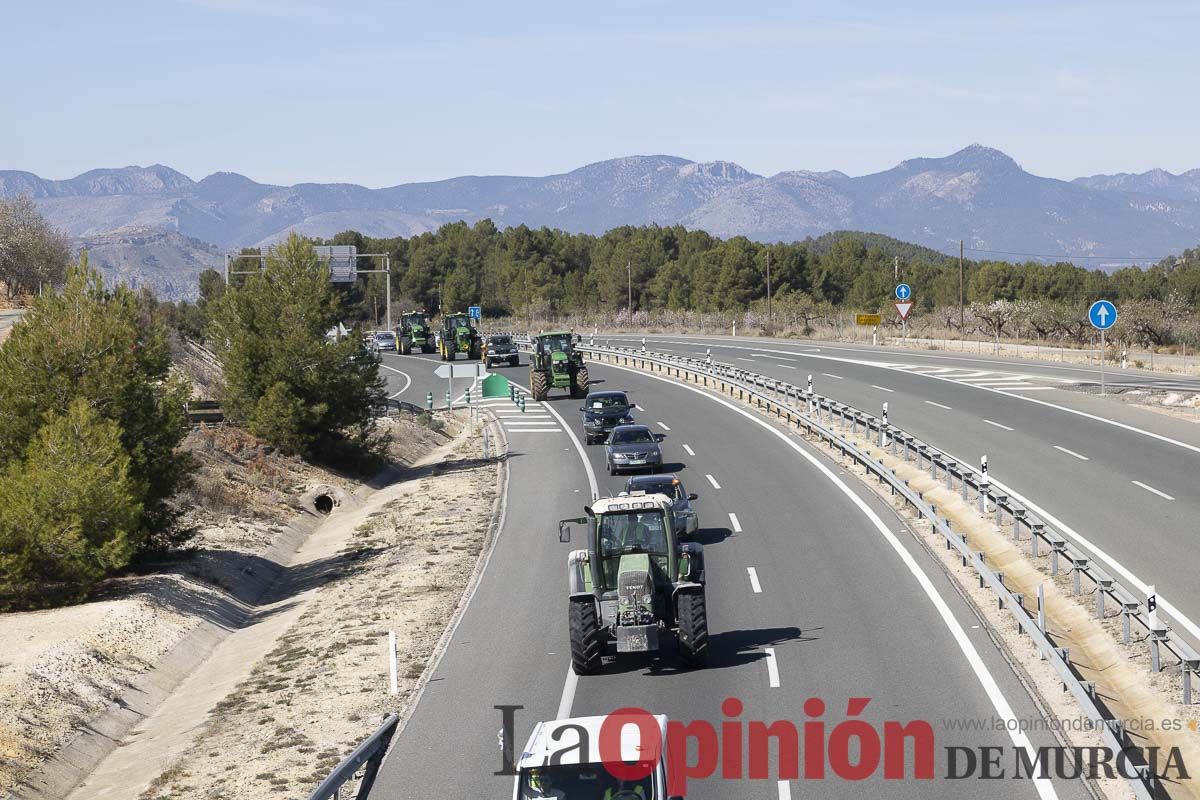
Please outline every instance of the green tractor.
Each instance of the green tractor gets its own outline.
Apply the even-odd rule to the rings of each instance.
[[[480,360],[482,352],[482,339],[477,330],[473,327],[471,318],[466,313],[445,314],[438,341],[440,356],[442,361],[453,361],[459,353],[466,354],[469,360]]]
[[[396,333],[398,341],[398,349],[401,354],[410,354],[415,350],[426,353],[433,353],[436,348],[433,334],[424,312],[418,311],[411,311],[402,314],[400,324],[396,329]]]
[[[581,354],[574,349],[575,336],[568,332],[550,332],[532,337],[533,350],[530,363],[530,387],[533,398],[540,401],[546,399],[549,389],[568,388],[572,398],[582,398],[587,395],[589,383],[588,371]]]
[[[706,611],[703,548],[699,543],[679,541],[673,520],[671,500],[664,495],[636,492],[598,500],[585,509],[586,517],[560,521],[559,541],[570,542],[572,523],[586,526],[587,548],[573,551],[568,558],[570,651],[575,672],[581,675],[598,672],[610,644],[614,642],[617,655],[658,652],[663,636],[676,639],[678,659],[688,668],[705,665],[710,647]]]

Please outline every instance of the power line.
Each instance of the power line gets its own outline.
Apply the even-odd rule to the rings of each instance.
[[[1044,258],[1062,260],[1115,260],[1128,262],[1133,261],[1159,261],[1169,258],[1177,258],[1181,256],[1178,252],[1160,256],[1131,256],[1052,254],[1020,252],[975,248],[964,248],[968,252],[1029,257],[1034,258]],[[951,253],[944,253],[948,255],[954,255]]]

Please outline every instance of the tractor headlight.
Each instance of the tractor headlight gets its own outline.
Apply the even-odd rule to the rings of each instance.
[[[644,594],[641,601],[645,604],[650,604],[653,597],[649,594]]]

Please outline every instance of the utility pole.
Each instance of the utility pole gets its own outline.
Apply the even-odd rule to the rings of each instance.
[[[771,271],[770,264],[770,249],[766,250],[766,272],[767,294],[768,316],[768,326],[773,334],[773,320],[772,297]]]
[[[960,338],[965,328],[964,295],[964,245],[963,240],[960,240],[960,256],[959,260],[960,274]]]
[[[632,325],[633,316],[632,307],[632,297],[631,274],[631,260],[627,260],[627,279],[628,301],[628,313],[630,324]]]
[[[894,278],[898,283],[898,256],[894,256]]]
[[[526,314],[526,326],[528,329],[531,325],[530,313],[531,314],[529,293],[528,292],[527,269],[527,262],[523,262],[523,287],[525,296]]]

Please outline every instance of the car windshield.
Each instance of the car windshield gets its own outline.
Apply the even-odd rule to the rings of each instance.
[[[611,438],[611,444],[647,444],[654,443],[655,439],[649,430],[644,428],[634,428],[636,429],[620,430],[614,432]]]
[[[507,336],[495,336],[490,338],[490,344],[503,345],[511,344],[511,338]]]
[[[519,797],[523,800],[540,800],[544,798],[557,798],[561,800],[602,800],[606,798],[634,798],[650,800],[654,797],[652,777],[648,776],[639,780],[621,780],[612,776],[602,765],[588,764],[584,765],[559,765],[523,770]],[[651,771],[654,765],[646,762],[642,769]]]
[[[393,334],[387,333],[376,333],[376,340],[381,341],[389,341],[393,339]]]
[[[587,407],[594,410],[616,408],[623,408],[628,407],[628,401],[624,395],[600,395],[587,398]]]
[[[678,481],[671,479],[640,482],[632,484],[628,487],[630,491],[643,491],[647,494],[662,494],[673,499],[678,499],[681,494],[682,488]]]

